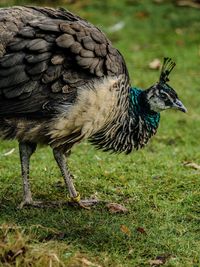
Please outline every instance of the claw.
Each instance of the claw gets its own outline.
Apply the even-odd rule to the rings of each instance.
[[[85,209],[90,209],[90,207],[95,205],[99,203],[100,202],[96,199],[88,199],[84,200],[81,200],[79,203],[80,207],[84,208]]]
[[[53,207],[70,205],[77,206],[86,209],[90,209],[90,207],[95,205],[99,203],[100,202],[96,199],[89,199],[81,200],[79,192],[76,197],[72,197],[70,198],[66,201],[33,201],[31,197],[31,199],[27,199],[21,202],[19,206],[17,207],[20,209],[28,207],[42,208]]]
[[[23,208],[32,206],[33,207],[37,207],[41,208],[45,207],[45,203],[41,201],[35,201],[31,200],[30,202],[30,200],[28,201],[24,200],[26,201],[22,201],[19,205],[18,207],[19,209],[23,209]]]
[[[77,192],[77,196],[75,197],[70,197],[69,199],[69,203],[71,204],[75,204],[76,206],[76,204],[80,207],[86,209],[90,209],[90,207],[96,205],[98,202],[98,200],[94,199],[85,200],[81,200],[80,194],[81,193]]]

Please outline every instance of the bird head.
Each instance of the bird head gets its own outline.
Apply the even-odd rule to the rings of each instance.
[[[150,109],[151,110],[155,112],[160,112],[163,110],[170,109],[170,108],[179,110],[183,112],[187,112],[187,110],[183,104],[179,99],[177,94],[175,90],[166,83],[169,81],[169,75],[175,66],[175,65],[174,61],[173,63],[170,58],[164,58],[164,62],[162,66],[160,77],[158,82],[150,88],[147,91],[146,98],[149,105]]]

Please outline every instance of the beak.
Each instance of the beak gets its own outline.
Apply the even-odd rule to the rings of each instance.
[[[176,100],[173,104],[173,108],[174,108],[183,112],[186,113],[187,111],[186,107],[184,106],[182,102],[178,99],[176,99]]]

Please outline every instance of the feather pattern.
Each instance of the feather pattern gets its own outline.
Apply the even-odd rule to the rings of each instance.
[[[159,81],[147,90],[141,90],[131,86],[128,71],[123,57],[117,49],[115,49],[102,31],[88,22],[64,9],[57,9],[37,7],[15,7],[11,8],[0,8],[0,138],[5,139],[18,139],[23,183],[24,200],[20,206],[33,204],[29,182],[29,164],[30,158],[39,143],[52,146],[54,157],[61,171],[68,189],[72,202],[80,202],[80,197],[73,184],[72,176],[67,168],[65,155],[69,155],[72,147],[86,138],[99,149],[116,153],[126,152],[126,154],[143,147],[156,132],[158,127],[160,116],[160,111],[170,108],[176,108],[186,113],[186,110],[176,93],[166,82],[169,81],[169,75],[175,65],[169,58],[165,58]]]
[[[93,143],[96,147],[104,150],[105,151],[121,152],[130,153],[133,149],[137,149],[141,148],[147,144],[152,135],[156,133],[159,123],[160,118],[160,114],[155,112],[150,112],[148,108],[143,101],[144,101],[144,91],[140,90],[136,88],[130,88],[130,98],[128,102],[126,97],[122,98],[121,109],[117,115],[116,119],[110,124],[106,125],[104,129],[102,129],[90,138],[91,143]],[[128,112],[124,112],[124,110],[128,110]]]
[[[123,59],[119,52],[113,48],[110,42],[100,30],[82,19],[65,10],[57,10],[45,8],[17,7],[10,9],[0,9],[0,29],[3,28],[0,32],[1,47],[0,68],[0,116],[15,114],[19,116],[24,113],[32,117],[36,117],[40,114],[51,116],[53,110],[44,110],[44,103],[53,101],[59,105],[60,101],[67,101],[73,104],[76,100],[78,88],[89,83],[98,77],[119,75],[125,72],[128,73]],[[5,40],[6,28],[8,23],[12,23],[16,25]],[[30,106],[25,104],[27,98],[33,104]],[[30,88],[28,96],[25,88]],[[113,61],[117,62],[113,68]],[[35,81],[37,81],[37,87],[35,87]],[[35,100],[37,94],[37,103]],[[6,102],[6,108],[3,106]]]
[[[21,141],[41,142],[56,147],[60,147],[67,151],[76,143],[87,137],[98,148],[115,152],[123,152],[128,153],[133,149],[138,149],[144,146],[155,132],[159,123],[159,112],[154,111],[150,108],[156,106],[151,97],[159,95],[156,85],[149,90],[142,91],[131,87],[128,73],[124,59],[118,50],[113,47],[111,43],[99,29],[83,19],[63,9],[58,9],[35,7],[0,8],[0,118],[1,122],[0,131],[1,138],[16,138]],[[165,59],[163,73],[168,76],[174,64],[169,59]],[[163,79],[162,85],[168,88]]]

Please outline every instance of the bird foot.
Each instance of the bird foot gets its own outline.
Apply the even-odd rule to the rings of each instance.
[[[95,198],[88,199],[82,200],[79,192],[78,191],[76,197],[70,197],[69,200],[69,204],[75,206],[82,207],[80,208],[90,209],[90,207],[95,205],[100,201]]]
[[[18,207],[20,209],[31,207],[40,208],[56,207],[70,205],[70,206],[74,206],[86,209],[90,209],[90,207],[95,205],[98,204],[99,201],[96,199],[87,199],[78,201],[74,201],[71,199],[72,200],[64,201],[40,201],[26,200],[22,201]]]
[[[96,205],[99,201],[96,199],[95,198],[82,200],[81,199],[79,192],[76,193],[78,194],[74,197],[69,197],[68,200],[64,201],[33,201],[31,194],[25,196],[24,200],[22,201],[18,207],[20,209],[27,207],[44,208],[52,207],[56,207],[70,205],[79,207],[87,209],[90,209],[90,207]]]
[[[97,205],[100,201],[96,199],[83,199],[85,200],[81,200],[77,202],[71,201],[69,201],[69,204],[74,206],[78,206],[78,207],[86,209],[90,209],[90,207]]]
[[[47,203],[42,202],[44,201],[39,201],[27,200],[29,201],[25,200],[23,201],[22,201],[18,207],[20,209],[22,209],[26,207],[32,207],[30,206],[35,207],[37,207],[42,208],[47,206]]]

